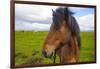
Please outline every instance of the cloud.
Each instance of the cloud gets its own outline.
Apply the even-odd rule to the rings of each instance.
[[[49,31],[51,24],[47,23],[48,24],[43,23],[45,24],[41,23],[33,23],[21,21],[16,21],[15,26],[15,30],[20,30],[31,31],[29,30],[34,31]],[[94,29],[94,15],[92,14],[87,14],[89,15],[85,15],[80,17],[79,18],[75,17],[77,20],[81,31],[93,31]]]
[[[15,30],[18,31],[24,31],[22,30],[27,31],[49,31],[51,24],[47,24],[35,23],[29,23],[25,22],[27,23],[23,22],[22,23],[18,22],[20,23],[17,22],[15,26]]]
[[[46,21],[51,19],[52,17],[52,9],[54,9],[58,7],[56,6],[51,6],[37,5],[32,5],[24,4],[26,5],[22,4],[15,4],[15,15],[17,20],[20,19],[28,21],[32,21],[30,22],[35,21],[35,22],[38,21]],[[51,22],[50,20],[49,24]]]
[[[76,18],[79,24],[81,31],[93,31],[94,29],[94,15],[92,14],[87,14],[89,15],[85,15],[78,18]]]
[[[38,31],[49,31],[52,21],[52,9],[56,10],[55,9],[59,6],[50,6],[36,5],[21,4],[15,4],[15,30],[26,30],[24,31],[28,30],[27,31],[31,30]],[[93,31],[94,29],[94,14],[86,14],[84,15],[83,15],[79,17],[75,16],[75,17],[77,20],[79,24],[81,31]],[[77,10],[84,10],[84,8],[80,8],[79,6],[79,8],[73,7],[71,7],[71,10],[76,12],[74,13],[78,13],[81,12]]]
[[[77,20],[79,24],[81,31],[94,31],[94,9],[92,8],[86,8],[82,7],[84,8],[80,7],[70,7],[69,9],[75,13],[74,16]]]
[[[50,26],[52,22],[52,9],[56,10],[55,9],[59,6],[51,6],[37,5],[22,4],[15,4],[15,30],[23,30],[27,31],[31,30],[36,31],[49,31]]]

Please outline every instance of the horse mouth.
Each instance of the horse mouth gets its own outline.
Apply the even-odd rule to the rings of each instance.
[[[53,54],[53,52],[51,53],[46,53],[45,51],[41,52],[43,53],[44,57],[48,58],[52,58]]]
[[[51,55],[45,55],[46,58],[52,58],[53,54],[49,54]]]

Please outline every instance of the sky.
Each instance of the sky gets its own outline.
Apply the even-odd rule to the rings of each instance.
[[[52,9],[54,10],[60,6],[51,6],[37,5],[21,4],[15,4],[15,30],[18,31],[24,30],[27,31],[32,31],[30,30],[37,31],[49,31],[50,27],[52,23]],[[76,19],[79,25],[81,31],[93,31],[94,29],[94,10],[93,8],[89,8],[75,7],[69,7],[70,10],[76,14],[73,14],[73,15]]]

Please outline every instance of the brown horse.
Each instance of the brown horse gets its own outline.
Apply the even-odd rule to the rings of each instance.
[[[52,58],[53,55],[54,57],[54,62],[55,64],[56,54],[60,57],[60,63],[75,63],[79,61],[80,51],[80,44],[81,46],[80,41],[80,31],[79,26],[76,20],[72,15],[73,14],[70,10],[69,12],[69,9],[65,7],[61,8],[62,7],[58,8],[54,11],[53,12],[53,22],[50,28],[50,30],[46,39],[45,40],[43,47],[43,55],[48,58]]]

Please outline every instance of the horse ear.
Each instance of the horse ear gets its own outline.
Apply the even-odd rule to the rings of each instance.
[[[52,8],[52,12],[56,12],[53,10]]]
[[[64,12],[66,16],[68,13],[68,8],[65,8]]]
[[[53,15],[56,13],[52,8]]]
[[[69,12],[67,6],[64,10],[64,12],[65,16],[64,16],[67,21],[68,17]]]

